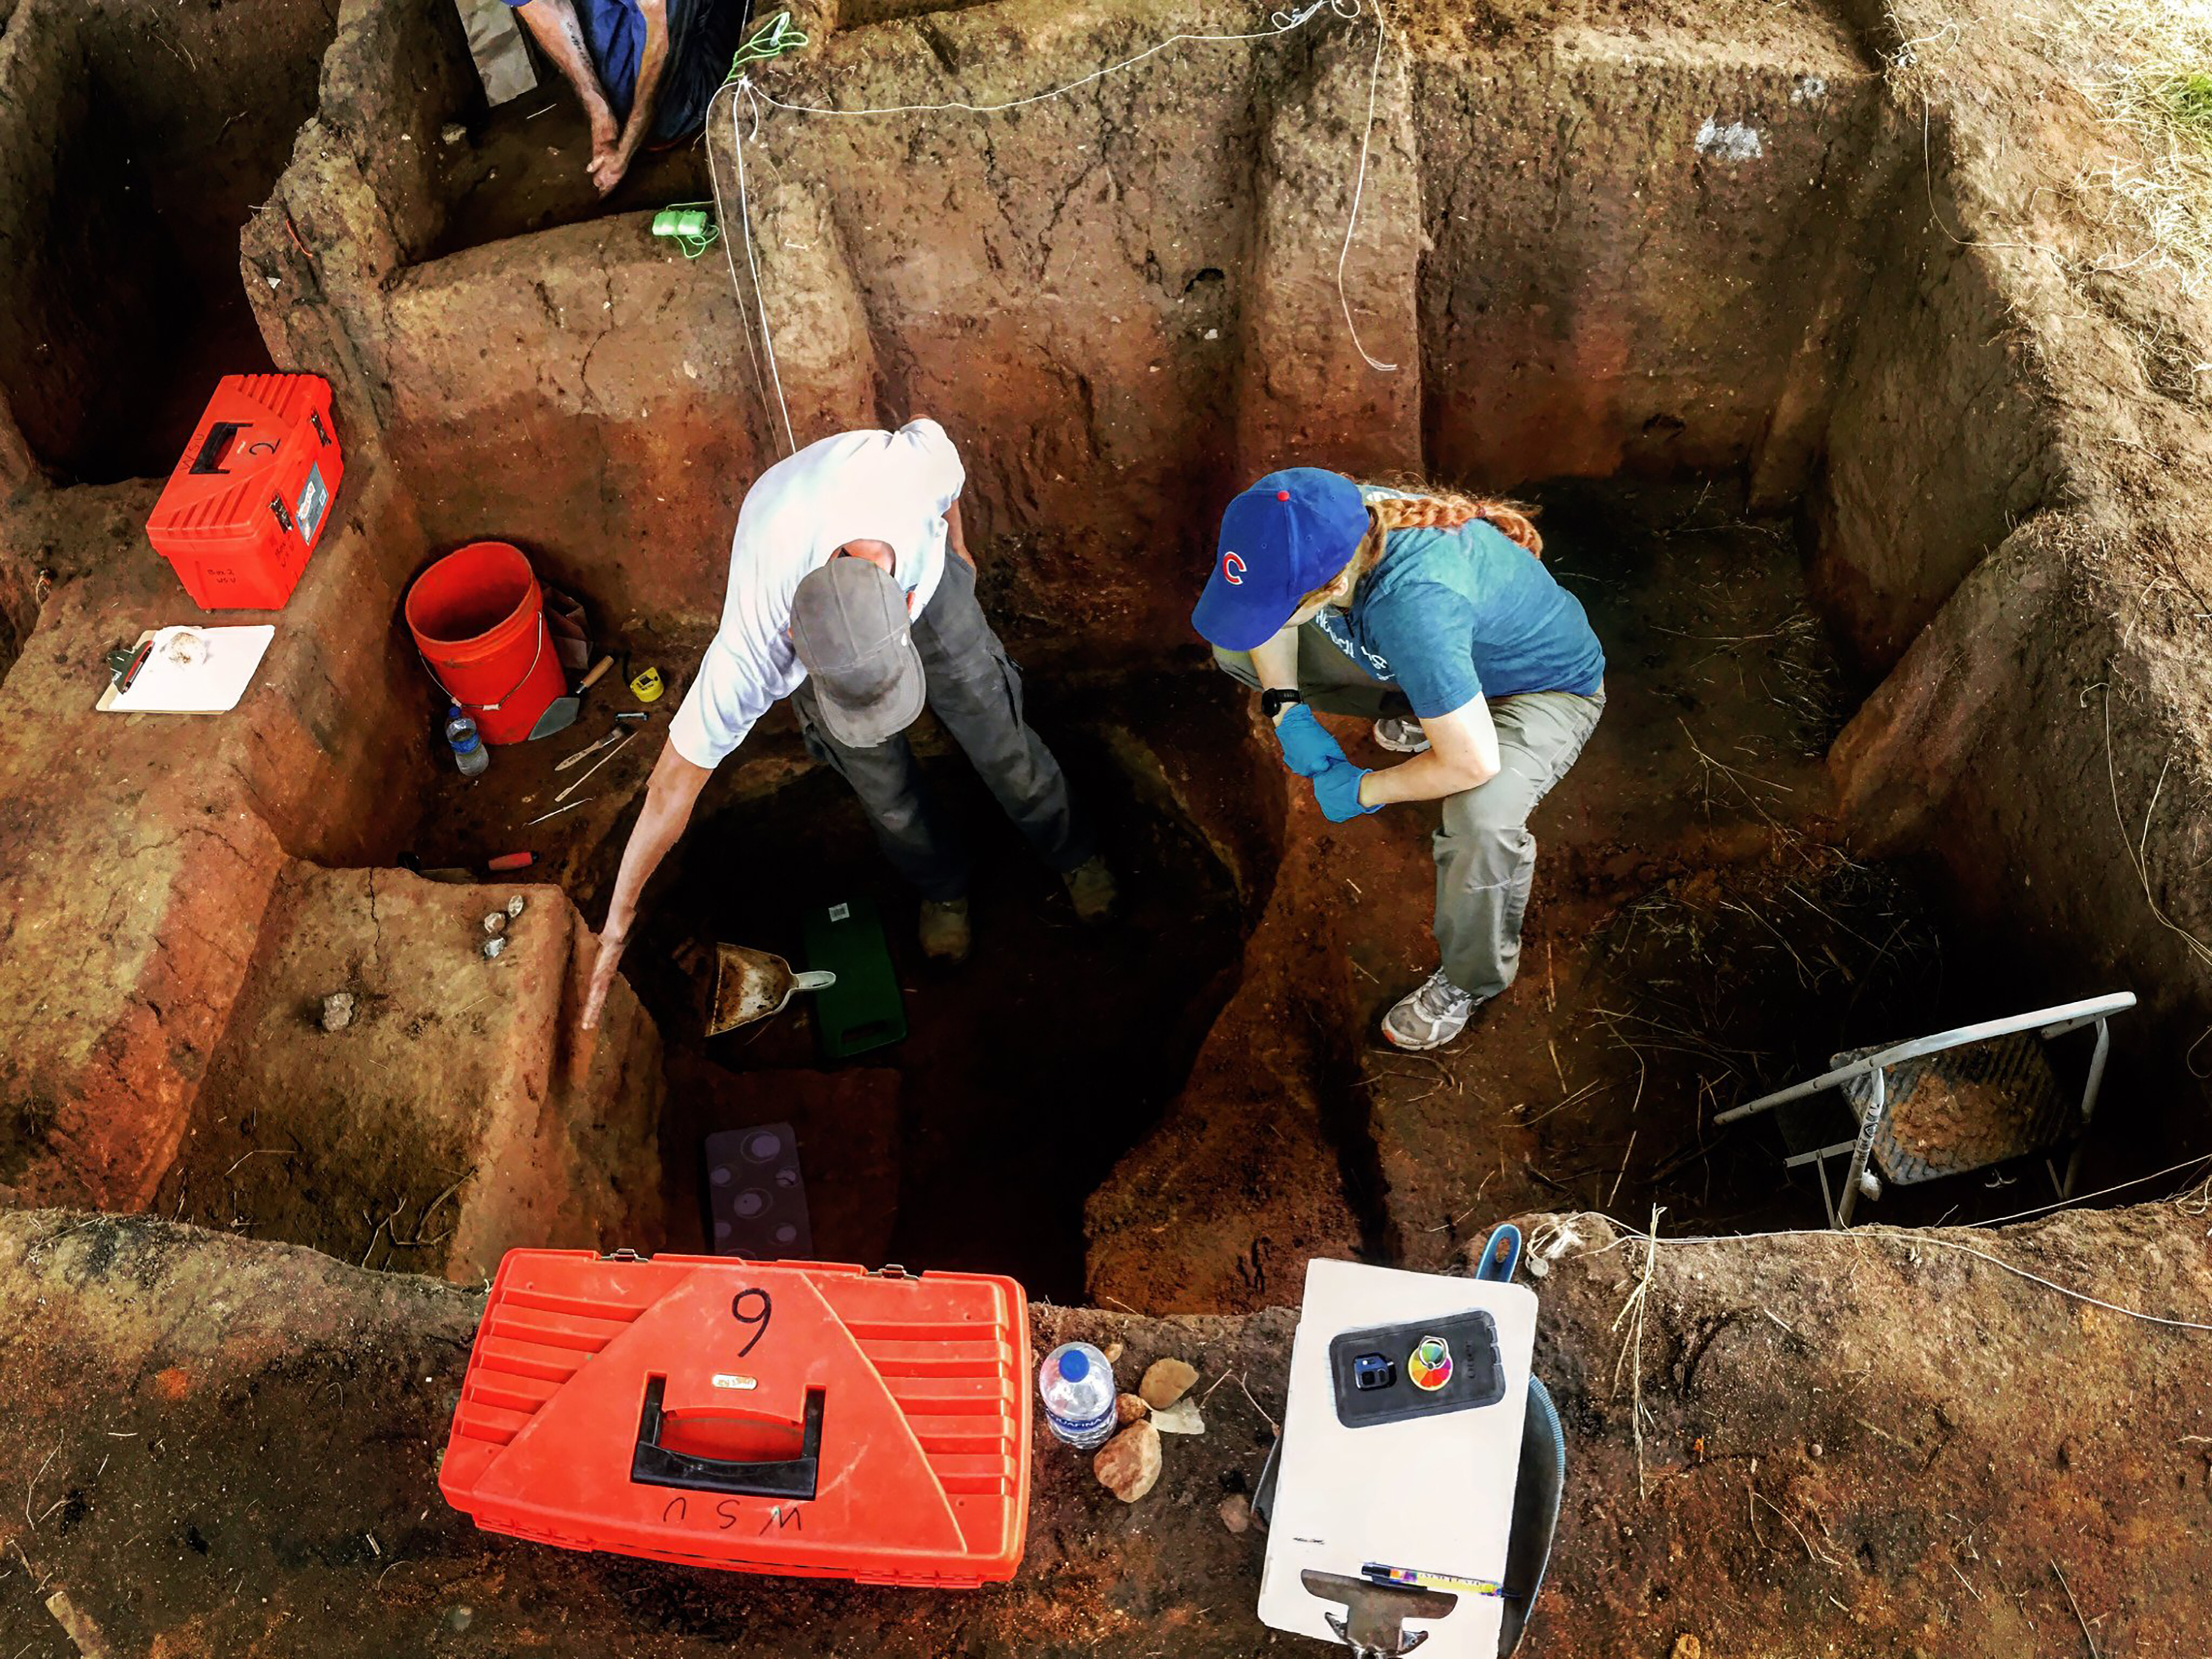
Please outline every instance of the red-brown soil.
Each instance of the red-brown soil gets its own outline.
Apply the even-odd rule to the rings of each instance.
[[[1075,1458],[1039,1437],[1028,1556],[1012,1585],[961,1595],[809,1586],[569,1553],[479,1534],[435,1495],[435,1468],[479,1304],[465,1290],[143,1220],[46,1212],[0,1216],[0,1310],[12,1334],[0,1376],[0,1478],[21,1501],[0,1516],[0,1638],[27,1659],[76,1659],[63,1616],[119,1655],[618,1652],[654,1659],[729,1650],[903,1655],[1248,1655],[1270,1640],[1252,1613],[1263,1534],[1231,1535],[1218,1507],[1255,1481],[1281,1406],[1292,1313],[1169,1321],[1033,1307],[1038,1343],[1078,1334],[1124,1342],[1123,1379],[1170,1353],[1198,1366],[1206,1435],[1169,1438],[1161,1484],[1134,1507],[1112,1498]],[[1662,1244],[1645,1280],[1644,1246],[1590,1217],[1527,1218],[1534,1240],[1563,1249],[1543,1284],[1537,1364],[1560,1403],[1569,1477],[1553,1571],[1530,1629],[1534,1650],[1666,1657],[1686,1633],[1717,1655],[1842,1651],[1874,1659],[2086,1651],[2191,1654],[2208,1639],[2212,1420],[2196,1379],[2209,1337],[2076,1302],[1996,1264],[2155,1316],[2203,1320],[2212,1293],[2201,1205],[2073,1217],[1996,1234],[1951,1231]]]
[[[1257,1548],[1216,1517],[1258,1470],[1305,1260],[1326,1253],[1458,1272],[1468,1238],[1522,1210],[1548,1257],[1540,1366],[1561,1398],[1573,1473],[1535,1648],[1578,1653],[2102,1654],[2203,1652],[2210,1642],[2203,1345],[2212,1290],[2203,1196],[1983,1233],[1893,1230],[1643,1245],[1590,1211],[1699,1232],[1818,1224],[1818,1187],[1783,1173],[1781,1122],[1711,1134],[1713,1112],[1862,1043],[2094,990],[2132,989],[2085,1185],[2095,1190],[2204,1151],[2208,820],[2206,307],[2110,191],[2142,158],[2090,107],[2057,1],[1420,0],[1374,70],[1364,17],[1286,40],[1208,43],[1007,115],[768,119],[750,150],[759,292],[649,236],[646,207],[700,192],[699,152],[659,157],[610,205],[580,194],[569,112],[483,113],[451,0],[0,0],[0,1659],[344,1652],[1249,1654]],[[1018,1583],[962,1599],[751,1583],[488,1540],[440,1504],[434,1467],[478,1303],[464,1285],[354,1268],[355,1260],[476,1276],[513,1239],[696,1240],[696,1140],[711,1127],[799,1122],[825,1254],[1004,1267],[1093,1310],[1036,1309],[1039,1338],[1080,1331],[1200,1364],[1210,1427],[1133,1510],[1048,1451]],[[804,1018],[704,1044],[672,951],[715,936],[785,946],[805,874],[881,893],[902,969],[914,957],[852,806],[777,727],[717,782],[631,959],[636,1009],[594,1048],[565,1018],[666,708],[582,810],[544,825],[556,756],[605,727],[609,690],[574,734],[459,784],[396,618],[408,575],[459,538],[510,536],[678,689],[717,605],[736,501],[782,441],[782,402],[798,434],[939,414],[970,457],[968,527],[1045,725],[1101,805],[1130,894],[1121,930],[1088,938],[1016,847],[987,842],[975,969],[908,986],[910,1042],[842,1071],[813,1065]],[[1286,459],[1542,493],[1559,573],[1589,603],[1613,662],[1607,721],[1535,821],[1543,850],[1522,979],[1449,1052],[1419,1060],[1375,1044],[1376,1018],[1429,969],[1427,813],[1325,824],[1184,626],[1225,490]],[[103,653],[183,604],[137,530],[209,373],[274,362],[331,379],[350,464],[337,518],[235,717],[169,724],[93,714]],[[1180,29],[1249,30],[1242,4],[848,2],[802,8],[815,47],[763,77],[798,101],[987,101],[1075,79]],[[429,892],[394,863],[474,865],[524,844],[552,932],[482,1007],[448,994],[469,891]],[[1976,1220],[2039,1202],[2035,1168],[1886,1195],[1882,1221]],[[365,1000],[349,1037],[306,1017],[340,981]],[[252,1238],[95,1211],[161,1207]],[[447,1204],[482,1223],[433,1263]]]

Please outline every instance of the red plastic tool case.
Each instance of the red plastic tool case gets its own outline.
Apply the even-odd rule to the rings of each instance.
[[[327,521],[344,469],[332,422],[331,386],[317,375],[273,374],[224,376],[147,523],[148,536],[157,551],[170,561],[191,597],[204,609],[280,610],[288,601]]]
[[[1027,1303],[1009,1279],[702,1257],[517,1249],[501,1261],[475,1342],[439,1478],[444,1496],[484,1528],[558,1546],[754,1572],[849,1578],[867,1583],[962,1587],[1011,1578],[1025,1547],[1030,1440]]]

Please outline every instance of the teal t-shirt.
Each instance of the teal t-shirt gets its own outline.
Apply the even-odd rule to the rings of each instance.
[[[1418,718],[1454,713],[1480,695],[1492,698],[1546,690],[1593,696],[1602,685],[1604,653],[1578,600],[1559,584],[1541,561],[1487,522],[1475,520],[1454,529],[1402,529],[1388,533],[1383,557],[1360,582],[1349,611],[1326,606],[1316,621],[1335,644],[1378,679],[1401,688]],[[1368,489],[1369,498],[1397,492]]]

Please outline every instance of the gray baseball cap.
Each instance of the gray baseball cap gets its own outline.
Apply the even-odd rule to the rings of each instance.
[[[925,707],[927,679],[911,637],[906,592],[890,575],[865,558],[836,556],[800,581],[794,597],[790,638],[813,684],[823,721],[832,737],[848,747],[870,747],[884,743],[912,725]]]

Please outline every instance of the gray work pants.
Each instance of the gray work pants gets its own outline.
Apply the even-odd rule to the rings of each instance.
[[[929,603],[912,623],[912,636],[926,673],[927,704],[1040,858],[1054,871],[1065,873],[1087,860],[1096,849],[1092,826],[1075,801],[1059,763],[1024,720],[1021,675],[982,613],[976,599],[975,573],[948,550],[945,572]],[[905,734],[870,748],[840,744],[822,724],[815,689],[805,682],[791,695],[808,750],[844,776],[859,797],[892,865],[926,899],[950,900],[965,894],[972,860],[963,838],[932,799]]]
[[[1437,878],[1433,927],[1447,980],[1480,1000],[1495,996],[1511,983],[1518,969],[1522,928],[1535,864],[1536,843],[1526,825],[1536,805],[1572,765],[1604,709],[1602,690],[1593,697],[1558,691],[1522,693],[1489,700],[1488,708],[1499,742],[1500,771],[1484,785],[1443,798],[1441,825],[1431,838]],[[1402,693],[1370,675],[1314,624],[1298,629],[1298,690],[1315,709],[1373,719],[1407,714]],[[1216,661],[1224,670],[1249,686],[1259,684],[1248,653],[1215,650]]]

